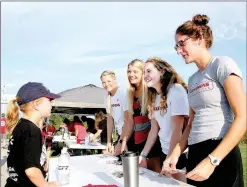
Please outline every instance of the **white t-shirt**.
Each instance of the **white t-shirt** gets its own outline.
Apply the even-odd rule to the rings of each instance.
[[[172,122],[171,118],[172,116],[181,115],[188,116],[189,114],[189,107],[187,93],[185,89],[179,84],[173,84],[169,90],[168,92],[167,99],[167,106],[166,113],[162,116],[160,112],[160,95],[157,95],[156,98],[154,112],[154,116],[153,114],[154,119],[158,122],[160,129],[159,134],[158,134],[160,139],[162,150],[164,154],[168,154],[170,145],[170,140],[172,132]]]
[[[119,135],[123,134],[122,133],[122,129],[124,124],[124,111],[128,110],[128,105],[126,101],[126,91],[125,91],[122,89],[118,88],[114,96],[111,96],[111,114],[114,120],[114,124],[116,128]],[[110,111],[108,111],[107,100],[108,94],[107,91],[104,98],[104,102],[107,113],[110,113]]]

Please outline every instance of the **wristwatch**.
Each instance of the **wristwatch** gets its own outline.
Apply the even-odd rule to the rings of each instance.
[[[210,159],[211,164],[215,166],[218,166],[219,165],[221,160],[220,160],[217,158],[209,154],[208,156]]]

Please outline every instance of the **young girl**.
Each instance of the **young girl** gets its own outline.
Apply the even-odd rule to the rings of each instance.
[[[144,147],[146,143],[148,135],[150,131],[151,125],[150,120],[147,113],[147,87],[145,82],[143,78],[143,73],[144,65],[143,61],[139,60],[140,59],[135,59],[128,64],[128,71],[127,69],[129,87],[128,92],[128,99],[129,111],[128,109],[129,115],[128,126],[124,127],[128,129],[123,131],[126,133],[123,135],[123,139],[122,150],[124,150],[125,142],[130,137],[133,132],[134,135],[134,146],[132,149],[140,154]],[[145,159],[148,158],[147,163],[147,168],[154,171],[159,172],[161,171],[160,162],[160,157],[162,153],[160,143],[158,138],[152,149],[149,153],[145,155]],[[142,153],[140,156],[144,156]],[[134,129],[134,134],[133,131]]]
[[[27,187],[42,186],[47,186],[49,187],[56,186],[56,182],[46,182],[42,173],[42,169],[40,161],[41,157],[42,145],[42,138],[41,131],[39,127],[39,123],[41,119],[50,116],[51,112],[51,100],[60,97],[60,96],[52,93],[40,83],[30,82],[21,87],[18,92],[16,98],[9,102],[7,113],[7,130],[11,133],[11,137],[9,147],[9,154],[7,160],[7,165],[9,174],[9,178],[7,180],[6,187],[18,187],[23,186]],[[19,121],[19,114],[18,107],[23,112],[23,116]]]
[[[118,87],[115,73],[111,71],[104,71],[101,75],[100,79],[101,79],[103,87],[107,92],[107,93],[104,98],[106,110],[107,112],[107,149],[106,151],[110,153],[114,153],[113,147],[112,144],[112,137],[113,129],[116,129],[117,132],[119,136],[119,140],[115,147],[115,154],[119,155],[121,151],[122,135],[122,130],[123,126],[127,124],[128,118],[128,111],[126,101],[126,92],[121,89]],[[115,124],[115,128],[114,127]]]
[[[207,50],[212,46],[213,40],[213,36],[211,28],[207,25],[209,18],[205,15],[197,15],[193,17],[192,21],[188,21],[178,27],[176,31],[176,44],[175,48],[178,54],[182,55],[186,64],[193,63],[197,64],[198,70],[189,78],[188,87],[188,95],[190,107],[190,115],[193,120],[186,129],[181,140],[170,155],[166,160],[166,168],[165,172],[170,173],[170,167],[175,168],[177,163],[177,159],[183,150],[189,145],[188,162],[187,172],[188,183],[200,187],[216,187],[220,186],[229,187],[244,187],[243,176],[242,160],[238,144],[240,140],[246,131],[246,92],[245,94],[241,73],[235,61],[226,56],[214,56]]]
[[[151,58],[146,61],[145,66],[145,80],[149,88],[148,91],[148,106],[149,116],[151,120],[152,127],[150,132],[145,146],[142,152],[140,161],[140,165],[146,167],[146,161],[145,157],[150,151],[158,135],[160,140],[163,153],[162,162],[168,156],[169,156],[174,147],[179,141],[181,137],[184,120],[189,114],[189,107],[187,95],[187,88],[185,84],[181,78],[173,68],[165,61],[159,58]],[[180,158],[179,165],[180,169],[184,168],[186,164],[186,158],[184,153]],[[177,179],[186,182],[184,175],[174,174],[173,177]]]

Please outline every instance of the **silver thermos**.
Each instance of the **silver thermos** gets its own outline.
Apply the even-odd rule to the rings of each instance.
[[[129,151],[125,152],[121,155],[122,159],[123,168],[124,182],[124,187],[139,187],[139,158],[138,153],[130,152],[132,151]]]

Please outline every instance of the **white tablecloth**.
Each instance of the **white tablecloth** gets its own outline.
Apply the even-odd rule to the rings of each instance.
[[[98,185],[107,184],[114,184],[120,187],[124,187],[124,178],[119,178],[115,177],[112,173],[117,170],[122,169],[122,166],[118,166],[114,164],[107,164],[107,161],[109,158],[102,158],[102,155],[91,155],[89,156],[76,156],[70,158],[70,181],[68,185],[63,185],[63,187],[79,187],[84,186],[90,184]],[[151,171],[144,168],[140,168],[139,170],[144,173],[139,175],[139,187],[170,187],[168,186],[174,187],[178,186],[183,187],[187,187],[192,186],[173,179],[168,178],[164,176],[160,177],[157,173]],[[49,181],[57,181],[57,170],[58,158],[51,158],[49,165]],[[110,157],[110,160],[115,159]]]
[[[105,150],[106,148],[106,146],[104,145],[91,145],[90,143],[86,144],[77,144],[76,141],[74,141],[66,140],[65,143],[69,149],[96,149]]]
[[[68,136],[66,139],[62,139],[62,135],[57,135],[53,136],[53,137],[52,141],[55,142],[62,142],[67,141],[76,142],[76,137],[74,136],[70,136],[70,139]]]

